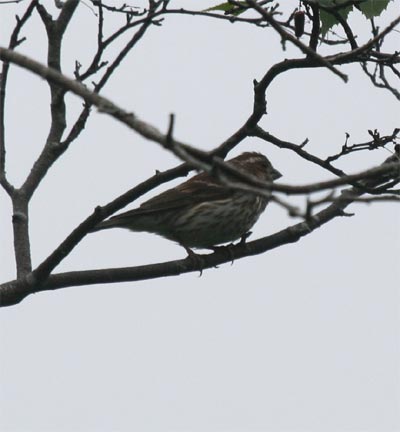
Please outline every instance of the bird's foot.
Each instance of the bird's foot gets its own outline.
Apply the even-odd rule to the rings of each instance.
[[[234,243],[230,243],[230,244],[223,246],[215,246],[210,248],[215,252],[221,252],[229,254],[229,256],[231,260],[231,265],[233,264],[235,256],[234,258],[234,256],[233,247],[235,246]]]
[[[246,244],[247,238],[253,233],[250,231],[246,232],[248,233],[243,234],[238,244],[238,245],[242,245]]]
[[[187,259],[195,266],[200,273],[199,277],[201,277],[203,272],[204,264],[204,260],[202,256],[198,254],[197,254],[191,249],[185,246],[184,247],[188,255]]]
[[[231,243],[225,246],[215,246],[211,248],[214,252],[223,251],[228,253],[231,259],[231,265],[233,264],[235,256],[234,257],[234,252],[233,248],[236,246],[245,244],[247,239],[252,233],[251,230],[243,235],[242,236],[240,240],[237,244],[233,243]]]

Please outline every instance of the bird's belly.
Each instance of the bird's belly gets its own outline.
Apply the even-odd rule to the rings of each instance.
[[[264,198],[246,194],[242,194],[233,198],[206,203],[202,203],[183,213],[175,222],[175,227],[173,235],[174,239],[188,247],[201,248],[208,248],[220,244],[231,242],[241,237],[251,229],[258,219],[260,214],[266,208],[266,201]]]

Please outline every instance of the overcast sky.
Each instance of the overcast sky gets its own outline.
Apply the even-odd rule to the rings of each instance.
[[[199,273],[140,282],[72,288],[30,296],[17,306],[0,310],[0,428],[2,432],[91,431],[230,431],[387,432],[400,430],[400,324],[399,297],[400,210],[394,203],[352,205],[353,218],[338,218],[300,241],[263,254]],[[212,149],[233,133],[252,110],[252,79],[261,77],[276,61],[301,55],[293,47],[282,53],[280,42],[271,30],[186,16],[168,16],[162,27],[153,27],[124,63],[103,93],[117,103],[165,132],[171,111],[176,115],[175,137],[202,149]],[[155,144],[145,140],[104,115],[94,112],[84,132],[51,170],[30,205],[33,265],[40,263],[96,205],[104,204],[155,172],[177,165],[177,159]],[[322,157],[338,152],[348,131],[352,143],[369,141],[368,128],[390,134],[399,124],[399,106],[389,93],[373,88],[357,66],[340,68],[351,78],[346,85],[328,70],[291,71],[278,78],[268,90],[268,114],[260,124],[278,137],[298,143],[309,137],[308,151]],[[45,83],[28,72],[12,68],[7,103],[7,162],[9,179],[20,185],[43,146],[49,124],[48,91]],[[129,266],[185,258],[185,249],[160,237],[114,229],[87,236],[56,271]],[[231,154],[254,149],[267,155],[283,176],[283,183],[300,184],[332,177],[288,151],[278,149],[256,139],[248,139]],[[89,7],[81,4],[65,37],[63,68],[71,76],[76,58],[84,65],[95,46],[96,19]],[[4,192],[0,190],[0,281],[14,278],[10,202]],[[267,235],[294,223],[281,208],[271,204],[253,230],[252,239]],[[19,49],[41,61],[46,59],[45,31],[36,15],[23,33],[29,39]],[[345,157],[337,166],[351,173],[372,167],[390,156],[387,150]],[[7,45],[15,14],[27,6],[23,4],[0,6],[0,45]],[[70,126],[82,104],[78,97],[68,96]],[[361,37],[366,23],[354,13],[354,25]],[[398,49],[400,37],[396,32],[386,51]],[[396,17],[396,0],[382,24]]]

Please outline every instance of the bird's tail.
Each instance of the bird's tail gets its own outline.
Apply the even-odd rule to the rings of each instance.
[[[147,228],[146,222],[147,218],[137,214],[135,210],[133,210],[111,217],[111,218],[101,222],[90,230],[89,232],[95,232],[100,231],[105,229],[116,228],[123,228],[128,229],[132,231],[145,231]]]
[[[100,223],[94,227],[88,232],[91,233],[99,231],[106,229],[112,228],[116,228],[115,222],[111,220],[107,220]]]

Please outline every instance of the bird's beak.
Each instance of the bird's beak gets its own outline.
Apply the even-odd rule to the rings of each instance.
[[[275,169],[273,169],[272,174],[273,181],[274,180],[276,180],[280,178],[281,176],[282,178],[282,174],[278,171]]]

